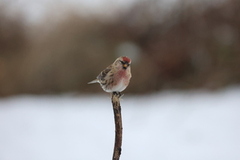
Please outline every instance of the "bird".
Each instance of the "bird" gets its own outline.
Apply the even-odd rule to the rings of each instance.
[[[112,93],[121,94],[122,91],[126,89],[126,88],[129,84],[130,80],[132,76],[131,73],[131,69],[130,67],[131,63],[131,59],[126,56],[122,56],[118,58],[114,61],[114,62],[101,72],[100,73],[93,81],[88,82],[88,84],[99,83],[101,87],[105,92]]]

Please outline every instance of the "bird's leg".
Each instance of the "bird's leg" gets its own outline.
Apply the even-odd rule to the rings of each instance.
[[[115,95],[119,98],[124,97],[122,96],[125,95],[120,92],[113,92],[113,95]]]

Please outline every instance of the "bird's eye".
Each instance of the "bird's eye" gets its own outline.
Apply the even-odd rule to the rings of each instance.
[[[120,60],[121,63],[124,64],[124,62]]]

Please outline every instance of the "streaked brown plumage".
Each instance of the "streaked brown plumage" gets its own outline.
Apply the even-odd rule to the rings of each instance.
[[[131,59],[125,56],[121,57],[120,57],[115,60],[114,63],[109,66],[98,75],[96,79],[88,83],[89,84],[95,83],[99,83],[104,91],[109,92],[122,92],[128,85],[130,81],[131,77],[131,68],[130,70]]]

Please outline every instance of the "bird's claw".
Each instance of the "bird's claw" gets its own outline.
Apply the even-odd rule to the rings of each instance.
[[[113,92],[113,95],[118,96],[116,97],[121,98],[125,95],[120,92]]]

